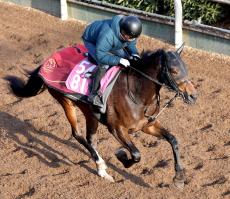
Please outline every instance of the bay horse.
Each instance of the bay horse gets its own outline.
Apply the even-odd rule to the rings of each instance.
[[[88,150],[96,164],[98,175],[110,181],[114,181],[113,177],[108,174],[106,170],[107,168],[106,164],[97,151],[94,136],[96,133],[99,122],[107,126],[108,130],[120,143],[123,147],[115,153],[119,161],[127,168],[140,161],[141,157],[140,152],[131,140],[130,134],[139,131],[155,136],[159,138],[163,138],[170,143],[173,152],[175,172],[174,182],[176,186],[183,186],[185,179],[184,169],[181,165],[177,139],[167,130],[161,126],[159,120],[155,117],[159,112],[160,100],[160,88],[166,87],[176,93],[176,96],[180,96],[185,103],[191,104],[195,103],[197,96],[197,92],[193,84],[188,78],[188,71],[185,64],[181,59],[180,54],[183,49],[183,46],[176,51],[167,51],[160,49],[156,51],[150,51],[142,53],[141,59],[136,62],[131,62],[132,68],[122,70],[108,98],[105,113],[100,113],[92,105],[78,100],[74,100],[60,92],[47,86],[39,75],[40,66],[31,73],[27,83],[16,77],[5,77],[9,82],[12,92],[18,97],[30,97],[38,95],[42,91],[48,89],[49,93],[58,101],[63,108],[66,116],[71,126],[73,137]],[[77,123],[75,105],[81,110],[86,120],[86,138],[82,135]],[[126,154],[125,148],[130,153],[130,157]]]

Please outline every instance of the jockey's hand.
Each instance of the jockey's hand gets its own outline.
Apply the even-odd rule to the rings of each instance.
[[[126,67],[130,66],[130,64],[129,60],[122,58],[121,57],[119,64],[120,62],[120,65],[126,68]]]
[[[130,56],[130,60],[137,61],[139,61],[141,59],[139,55],[137,54],[133,54]]]

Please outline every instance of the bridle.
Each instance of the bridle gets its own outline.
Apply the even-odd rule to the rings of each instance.
[[[178,93],[179,96],[181,92],[178,87],[178,85],[175,80],[172,76],[169,70],[167,54],[167,53],[163,51],[162,50],[163,54],[161,61],[163,66],[160,72],[160,80],[155,79],[143,72],[132,66],[129,66],[129,68],[130,68],[143,76],[147,79],[159,85],[160,86],[166,87],[168,89],[176,93]]]
[[[177,84],[175,80],[172,76],[169,70],[169,59],[167,53],[163,51],[163,55],[161,61],[163,66],[161,71],[160,74],[160,81],[163,82],[164,82],[164,84],[168,89],[173,91],[177,93],[179,93],[180,92]]]
[[[181,91],[179,90],[178,85],[173,77],[170,72],[169,67],[169,63],[168,65],[169,60],[168,56],[166,52],[162,50],[162,54],[163,54],[161,57],[161,61],[163,66],[160,72],[160,80],[155,79],[145,73],[130,65],[129,68],[130,68],[143,76],[147,79],[159,85],[160,86],[166,87],[168,89],[179,94],[177,95],[180,95]],[[188,80],[184,80],[185,82]]]
[[[161,51],[163,52],[161,57],[162,67],[161,71],[160,72],[160,80],[155,79],[143,72],[135,68],[136,67],[129,66],[130,68],[146,78],[147,79],[157,84],[157,85],[165,87],[170,90],[176,93],[174,97],[173,97],[168,101],[157,115],[152,115],[150,116],[146,115],[148,122],[152,122],[162,113],[164,109],[172,103],[178,96],[182,96],[184,99],[184,94],[180,91],[178,85],[173,77],[170,72],[168,62],[169,64],[169,59],[167,54],[165,51]],[[159,104],[159,103],[160,102],[156,103]],[[184,80],[187,81],[189,80]],[[158,99],[159,101],[159,98]]]

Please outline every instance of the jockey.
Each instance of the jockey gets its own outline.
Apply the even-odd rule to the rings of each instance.
[[[109,67],[113,66],[120,65],[124,67],[129,67],[130,63],[128,59],[132,59],[136,60],[140,58],[136,46],[136,39],[140,36],[142,29],[142,23],[138,18],[134,16],[130,16],[116,15],[112,19],[108,19],[96,21],[87,26],[82,36],[83,41],[85,46],[88,50],[89,58],[93,60],[97,63],[98,69],[95,75],[93,82],[91,93],[88,100],[95,105],[102,107],[103,105],[99,96],[98,90],[99,88],[100,80],[109,68]]]

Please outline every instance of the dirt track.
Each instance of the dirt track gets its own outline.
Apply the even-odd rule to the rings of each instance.
[[[24,198],[51,199],[64,198],[110,199],[137,199],[183,199],[214,199],[230,197],[230,99],[230,57],[212,54],[188,48],[184,50],[182,57],[189,67],[190,77],[198,86],[199,98],[196,105],[190,106],[183,104],[181,100],[177,100],[172,107],[166,110],[160,117],[162,124],[173,132],[179,140],[183,164],[186,169],[187,180],[184,190],[179,190],[174,187],[172,181],[174,174],[171,148],[167,142],[139,133],[132,139],[140,150],[142,155],[141,162],[129,169],[125,169],[115,157],[114,152],[119,146],[115,139],[110,135],[104,126],[100,126],[98,132],[98,150],[109,166],[108,172],[115,178],[116,183],[110,183],[97,176],[94,163],[89,157],[88,153],[71,137],[70,128],[66,120],[62,109],[48,93],[44,92],[38,96],[20,101],[11,94],[3,77],[7,75],[16,75],[26,80],[22,68],[32,70],[45,58],[58,49],[79,42],[81,33],[84,26],[75,21],[64,22],[54,17],[32,9],[27,9],[5,3],[0,3],[0,100],[0,199],[20,199]],[[154,39],[143,37],[138,42],[139,51],[143,49],[172,48],[172,46]],[[84,120],[79,111],[79,122],[84,130]],[[170,94],[163,90],[164,101]]]

